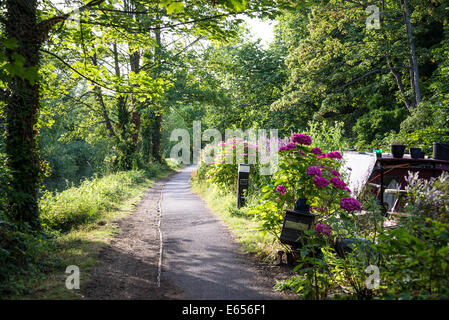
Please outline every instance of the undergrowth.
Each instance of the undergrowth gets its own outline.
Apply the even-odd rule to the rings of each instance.
[[[45,192],[39,203],[40,214],[42,225],[42,233],[28,233],[19,231],[13,224],[7,222],[0,212],[0,299],[74,299],[82,297],[78,291],[65,289],[65,270],[68,265],[77,265],[81,271],[81,281],[86,281],[90,270],[97,262],[96,255],[118,232],[117,220],[131,213],[147,188],[151,187],[155,179],[165,176],[179,166],[171,163],[167,165],[158,164],[149,166],[148,170],[136,170],[116,173],[83,181],[78,187],[72,187],[59,193]]]

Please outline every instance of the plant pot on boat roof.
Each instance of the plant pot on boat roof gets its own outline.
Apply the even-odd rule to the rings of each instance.
[[[422,155],[421,157],[422,152],[421,148],[414,147],[410,147],[409,151],[411,158],[415,159],[422,158]]]
[[[393,140],[391,143],[391,153],[394,158],[403,158],[406,146],[404,142],[401,140]]]

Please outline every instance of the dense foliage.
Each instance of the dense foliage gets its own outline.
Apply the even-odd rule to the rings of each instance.
[[[296,197],[306,197],[319,214],[320,232],[311,233],[310,251],[303,253],[303,263],[317,267],[303,269],[303,276],[289,284],[308,297],[325,298],[331,291],[359,298],[386,297],[430,298],[447,296],[447,281],[435,274],[447,272],[447,182],[440,180],[427,184],[414,179],[408,209],[413,218],[406,218],[394,231],[384,230],[382,217],[375,203],[363,202],[368,214],[365,222],[351,214],[342,214],[344,219],[334,218],[348,194],[343,177],[338,177],[339,155],[328,151],[388,149],[391,142],[400,138],[409,147],[420,147],[430,156],[433,142],[449,142],[449,49],[448,0],[384,0],[375,2],[380,12],[378,29],[368,27],[371,1],[317,0],[187,0],[183,1],[112,0],[66,1],[64,7],[51,0],[2,0],[0,6],[0,255],[2,278],[14,273],[12,266],[39,265],[38,261],[45,261],[45,232],[52,230],[64,231],[91,221],[121,198],[127,183],[139,183],[132,170],[161,171],[175,141],[171,141],[171,132],[179,127],[187,130],[193,138],[193,121],[200,120],[203,129],[278,129],[281,143],[280,170],[274,177],[258,174],[261,164],[258,159],[253,165],[248,196],[256,202],[262,195],[266,202],[256,210],[267,228],[278,229],[283,210],[292,205]],[[219,158],[216,163],[199,167],[197,178],[234,193],[237,164],[222,163]],[[348,237],[378,242],[378,251],[387,260],[377,261],[365,247],[366,241],[355,240],[355,249],[343,259],[338,259],[330,242],[329,227],[337,238]],[[253,37],[243,23],[244,16],[275,21],[273,41],[268,45]],[[392,285],[375,293],[362,286],[366,263],[374,261],[382,268],[383,281]],[[303,132],[312,138],[314,146],[297,141],[289,140],[293,132]],[[99,178],[112,173],[117,175],[97,192]],[[225,148],[244,143],[222,140]],[[253,157],[246,144],[244,160]],[[317,256],[313,255],[318,244],[324,250]],[[90,197],[81,205],[79,199],[90,193]],[[411,279],[406,285],[398,284],[403,278]],[[347,208],[356,204],[347,199]],[[0,290],[15,290],[5,285]],[[124,186],[116,181],[123,178]]]

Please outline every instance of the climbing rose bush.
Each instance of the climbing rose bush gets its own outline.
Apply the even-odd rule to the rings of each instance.
[[[356,199],[350,198],[350,191],[339,172],[342,156],[337,150],[325,153],[319,148],[312,146],[312,139],[304,134],[293,134],[288,142],[279,148],[279,171],[273,175],[271,184],[263,188],[259,206],[250,211],[262,220],[263,227],[279,236],[280,229],[286,209],[293,209],[297,198],[306,198],[308,205],[312,207],[311,213],[316,215],[315,223],[325,224],[326,220],[339,214],[343,210],[360,210],[360,205]],[[319,226],[317,232],[325,234],[330,233],[329,229]],[[341,199],[345,199],[341,204]]]

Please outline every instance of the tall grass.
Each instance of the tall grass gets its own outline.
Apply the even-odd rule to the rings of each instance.
[[[39,203],[41,220],[44,230],[65,232],[80,225],[95,221],[101,217],[105,212],[115,209],[120,202],[130,196],[133,185],[144,182],[146,178],[144,171],[131,171],[127,172],[120,172],[100,178],[96,178],[82,182],[79,187],[73,187],[59,193],[46,192]]]
[[[0,223],[0,299],[78,299],[82,296],[74,290],[68,290],[64,287],[66,265],[77,265],[82,271],[82,281],[87,281],[90,271],[98,261],[98,252],[112,240],[119,230],[115,221],[125,217],[132,212],[147,188],[151,187],[155,180],[167,174],[180,165],[168,160],[166,164],[147,164],[144,170],[137,170],[126,172],[119,172],[83,181],[79,186],[70,188],[58,193],[46,192],[41,199],[39,205],[41,219],[44,233],[36,235],[23,234],[10,228],[4,223]]]

